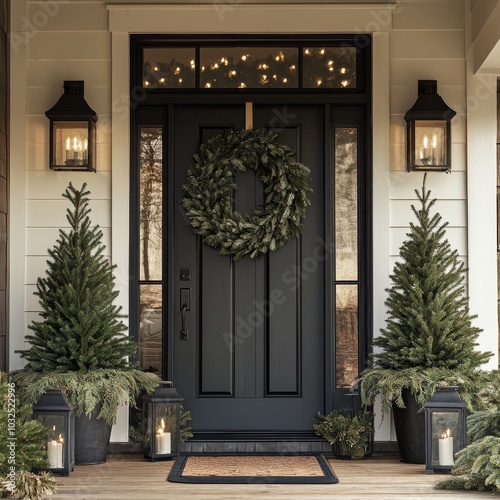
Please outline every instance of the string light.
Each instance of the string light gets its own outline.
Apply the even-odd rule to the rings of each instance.
[[[219,55],[214,61],[206,60],[206,65],[200,66],[199,73],[202,77],[200,86],[206,88],[257,88],[261,86],[280,88],[289,87],[298,88],[297,47],[265,55],[259,52],[252,56],[247,52],[234,56]],[[319,87],[337,89],[356,85],[356,76],[354,71],[356,53],[353,47],[343,48],[336,47],[320,48],[303,48],[304,60],[304,67],[299,69],[303,76],[303,88]],[[160,87],[165,88],[174,87],[195,88],[196,59],[192,58],[184,62],[180,60],[160,61],[153,64],[145,63],[143,85],[148,88]],[[224,70],[229,65],[232,69]],[[237,76],[239,81],[234,81]]]

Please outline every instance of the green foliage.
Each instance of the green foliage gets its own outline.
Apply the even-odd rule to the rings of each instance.
[[[414,190],[421,205],[419,209],[411,206],[418,223],[410,223],[410,233],[400,249],[400,259],[395,265],[391,278],[392,286],[386,290],[388,296],[385,303],[388,308],[386,327],[373,342],[373,346],[378,349],[373,356],[373,367],[361,374],[363,403],[373,402],[375,394],[381,395],[386,411],[394,399],[398,405],[402,403],[400,390],[408,386],[422,403],[430,397],[439,379],[448,385],[458,385],[460,393],[471,401],[473,392],[479,392],[481,375],[478,368],[492,356],[490,352],[482,353],[475,349],[481,329],[473,326],[471,321],[476,317],[470,314],[464,282],[465,267],[456,250],[452,250],[445,236],[448,223],[443,223],[439,213],[430,214],[436,201],[430,198],[431,191],[426,189],[424,176],[422,191]]]
[[[110,424],[114,423],[118,406],[128,403],[134,407],[136,403],[136,399],[143,389],[152,393],[158,386],[159,380],[157,376],[151,373],[129,369],[125,370],[97,369],[85,373],[75,372],[59,373],[55,372],[43,373],[27,370],[21,370],[12,374],[14,379],[19,384],[21,396],[26,403],[34,404],[47,389],[55,387],[66,389],[68,398],[71,402],[77,406],[77,414],[85,413],[89,417],[96,408],[102,405],[97,418],[106,420]]]
[[[182,203],[195,233],[201,235],[205,244],[218,249],[221,255],[232,255],[236,261],[247,255],[255,259],[269,251],[275,251],[292,238],[299,236],[303,227],[302,220],[310,203],[308,195],[311,191],[309,169],[295,160],[296,153],[288,147],[279,143],[276,134],[259,129],[231,133],[225,137],[217,135],[201,146],[199,152],[194,156],[195,166],[188,171],[187,182],[183,187],[185,194]],[[235,176],[238,172],[243,172],[248,168],[253,168],[264,184],[265,200],[264,206],[253,210],[251,214],[243,214],[233,209],[233,194],[237,188]]]
[[[483,411],[479,411],[470,415],[467,420],[467,430],[469,441],[474,442],[479,440],[487,436],[492,436],[500,438],[500,371],[496,370],[490,373],[489,379],[480,395],[487,404],[487,408]]]
[[[0,372],[0,399],[1,403],[0,420],[0,498],[19,498],[31,500],[42,499],[44,495],[52,493],[56,490],[56,482],[49,473],[34,474],[31,469],[42,469],[48,467],[47,456],[42,444],[46,438],[46,429],[39,421],[31,419],[31,410],[29,406],[21,405],[16,397],[17,390],[14,382],[9,382],[6,374]]]
[[[462,476],[443,481],[437,484],[436,487],[442,489],[473,489],[481,491],[488,490],[496,492],[500,492],[500,437],[492,436],[487,436],[458,452],[456,456],[456,461],[452,470],[453,476]]]
[[[61,372],[76,371],[85,372],[96,369],[125,369],[130,367],[127,356],[135,354],[137,347],[124,332],[126,328],[119,308],[113,304],[119,292],[114,290],[113,267],[104,253],[105,247],[101,242],[102,232],[97,225],[91,227],[88,191],[85,183],[79,191],[70,184],[62,196],[71,202],[73,209],[67,209],[67,219],[71,229],[68,233],[61,229],[54,248],[48,250],[51,259],[47,261],[48,267],[45,278],[38,278],[36,294],[39,298],[42,321],[33,321],[29,327],[34,333],[25,337],[31,345],[29,349],[18,351],[22,357],[28,361],[27,369],[39,372]]]
[[[485,403],[478,389],[487,378],[486,372],[463,373],[457,370],[439,369],[421,369],[416,367],[401,370],[385,369],[374,369],[365,371],[362,375],[362,383],[360,387],[361,400],[366,407],[374,404],[377,397],[381,396],[382,412],[387,412],[394,405],[400,408],[405,408],[402,396],[403,389],[409,389],[415,397],[418,404],[422,405],[428,401],[438,386],[458,386],[460,394],[469,410],[485,408]]]
[[[364,411],[360,416],[349,416],[344,413],[338,411],[334,411],[325,416],[319,413],[314,417],[316,422],[313,426],[316,434],[324,438],[332,445],[337,445],[340,454],[354,458],[362,458],[366,449],[370,435],[373,431],[373,416],[371,412]]]
[[[439,483],[437,487],[443,489],[464,489],[489,490],[500,493],[500,373],[497,369],[490,373],[482,389],[481,394],[487,406],[485,410],[471,414],[467,420],[467,431],[470,444],[456,455],[456,461],[452,470],[453,478]]]

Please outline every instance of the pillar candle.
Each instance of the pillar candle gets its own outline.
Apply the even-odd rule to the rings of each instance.
[[[439,465],[448,466],[454,465],[453,448],[453,437],[449,437],[449,430],[448,434],[444,434],[439,440]]]
[[[47,443],[48,460],[49,460],[50,467],[55,469],[64,467],[62,461],[63,453],[63,443],[55,440],[52,440]]]

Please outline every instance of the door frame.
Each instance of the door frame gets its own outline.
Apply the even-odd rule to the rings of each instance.
[[[373,298],[372,235],[372,146],[370,128],[372,117],[371,94],[371,57],[367,57],[367,79],[365,91],[361,94],[349,94],[349,105],[356,106],[363,110],[366,134],[364,138],[363,159],[359,161],[360,167],[366,168],[365,175],[358,177],[363,184],[359,191],[361,198],[359,209],[359,236],[364,240],[359,242],[359,247],[367,250],[360,255],[359,270],[363,277],[360,281],[360,290],[364,295],[364,309],[359,311],[359,332],[367,332],[359,337],[359,372],[363,370],[367,363],[373,328],[372,305]],[[173,107],[182,104],[209,104],[213,105],[240,104],[250,101],[256,104],[266,104],[285,105],[290,102],[307,105],[312,104],[328,106],[346,106],[346,95],[333,94],[329,92],[299,93],[264,92],[260,91],[242,94],[231,92],[218,92],[214,94],[191,92],[143,95],[140,103],[132,108],[131,119],[131,187],[137,184],[134,174],[134,161],[137,157],[137,145],[134,141],[138,110],[162,107],[170,110],[163,118],[169,129],[173,129]],[[343,398],[349,391],[345,389],[335,389],[334,334],[334,307],[332,300],[332,285],[325,288],[325,411],[329,411],[336,406],[346,407],[348,399]],[[164,330],[164,345],[168,350],[168,356],[164,356],[163,373],[172,378],[173,354],[173,334],[175,328],[173,315],[169,315]],[[130,293],[130,311],[131,331],[137,335],[133,325],[138,325],[138,300],[137,287],[132,286]],[[173,230],[169,230],[167,236],[167,250],[164,257],[170,269],[173,265]],[[175,286],[173,279],[165,281],[168,287],[168,311],[174,311]],[[131,208],[130,217],[130,227],[131,241],[138,241],[136,215]],[[329,174],[329,169],[325,168],[325,201],[329,200],[333,188]],[[331,227],[331,211],[325,205],[325,235]],[[170,217],[176,208],[172,199],[165,208]],[[131,207],[138,205],[137,193],[131,189]],[[328,143],[329,126],[325,123],[325,148]],[[137,252],[131,248],[131,261],[137,258]],[[132,73],[137,76],[138,68],[132,64]],[[167,157],[172,150],[171,144],[167,144]],[[137,50],[138,44],[132,43],[132,53]],[[325,151],[325,158],[331,158],[331,151]],[[131,277],[136,274],[135,269],[131,266]],[[174,177],[171,168],[166,175]],[[136,41],[142,42],[145,37],[137,37]],[[137,86],[132,85],[132,93],[136,92]],[[173,178],[169,177],[167,183],[173,183]],[[273,38],[274,42],[278,41],[282,38]],[[132,84],[138,83],[132,77]],[[168,158],[169,165],[173,158]],[[169,228],[173,228],[172,220]]]

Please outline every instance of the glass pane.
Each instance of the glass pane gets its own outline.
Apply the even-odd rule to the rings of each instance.
[[[349,388],[354,384],[358,377],[358,289],[357,285],[340,285],[336,287],[336,388]]]
[[[442,120],[415,120],[415,160],[418,165],[426,166],[447,165],[446,150],[446,121]]]
[[[142,127],[140,131],[140,280],[162,280],[162,145],[162,127],[150,128]]]
[[[175,439],[171,439],[176,435],[178,425],[177,420],[177,405],[171,404],[160,404],[162,403],[156,405],[155,410],[156,411],[155,416],[156,429],[155,434],[155,445],[156,454],[168,454],[177,452]]]
[[[432,436],[432,465],[450,466],[454,465],[454,454],[459,451],[459,413],[451,411],[433,411],[431,420]]]
[[[195,48],[145,48],[143,51],[143,86],[148,89],[165,88],[195,88]]]
[[[298,88],[297,70],[298,58],[298,48],[250,47],[217,47],[215,48],[202,48],[200,54],[200,87],[205,88]]]
[[[163,316],[162,303],[162,285],[140,285],[140,324],[139,347],[139,369],[153,372],[162,378],[162,320]]]
[[[46,415],[38,414],[37,418],[47,430],[47,436],[44,443],[49,463],[49,467],[52,469],[59,469],[64,467],[64,443],[66,439],[65,430],[65,416],[61,414],[44,414]]]
[[[69,121],[55,121],[53,125],[54,140],[53,143],[54,148],[53,155],[56,165],[62,166],[66,165],[71,167],[88,165],[88,121]]]
[[[358,193],[357,179],[358,175],[357,152],[357,128],[336,128],[334,140],[335,147],[334,151],[335,177],[335,237],[336,259],[336,281],[349,280],[358,280]]]
[[[314,47],[303,49],[303,74],[304,88],[356,88],[356,49],[353,47]]]

